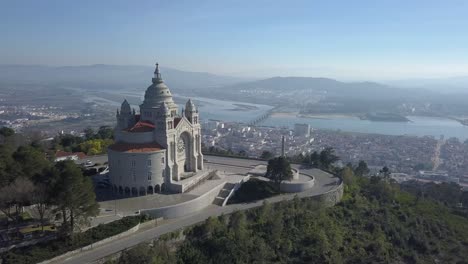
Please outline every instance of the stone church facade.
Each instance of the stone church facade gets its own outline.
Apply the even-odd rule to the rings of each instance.
[[[131,196],[157,193],[163,191],[171,191],[172,184],[192,175],[203,169],[203,156],[201,150],[201,130],[198,110],[189,98],[181,114],[179,114],[178,107],[173,100],[171,92],[161,78],[158,63],[156,67],[152,83],[146,90],[143,102],[138,115],[125,99],[116,115],[117,123],[115,130],[115,144],[111,145],[108,150],[109,170],[110,180],[115,192]]]

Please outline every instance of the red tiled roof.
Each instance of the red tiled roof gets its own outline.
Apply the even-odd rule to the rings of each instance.
[[[57,150],[55,154],[55,157],[58,158],[72,156],[76,155],[79,159],[82,159],[86,157],[86,154],[82,152],[67,152],[59,150]]]
[[[67,152],[59,150],[57,150],[55,154],[55,157],[58,158],[63,157],[72,156],[75,155],[71,152]]]
[[[126,131],[131,132],[136,132],[134,133],[143,132],[149,132],[154,130],[155,126],[155,125],[148,121],[138,121],[133,127],[126,129]]]
[[[174,128],[176,128],[179,123],[180,122],[182,118],[181,117],[178,117],[174,118]]]
[[[145,143],[141,144],[133,143],[116,143],[108,147],[112,150],[120,152],[138,153],[145,152],[150,152],[157,151],[162,149],[164,148],[157,143],[155,142],[153,143]]]
[[[76,153],[73,153],[77,155],[79,159],[83,159],[86,158],[86,154],[83,152],[74,152]]]

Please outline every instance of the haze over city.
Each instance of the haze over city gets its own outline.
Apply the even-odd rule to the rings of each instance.
[[[154,65],[156,59],[167,67],[183,70],[247,77],[302,76],[335,78],[341,80],[368,80],[379,81],[414,78],[438,78],[468,76],[468,16],[468,3],[464,1],[400,1],[360,1],[353,1],[197,1],[140,1],[136,4],[129,1],[3,1],[0,13],[0,30],[3,34],[0,60],[1,64],[39,64],[57,66],[101,64],[132,65]]]

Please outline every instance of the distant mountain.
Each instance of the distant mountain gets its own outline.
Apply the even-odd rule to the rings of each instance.
[[[423,96],[428,94],[428,91],[423,91],[419,90],[408,92],[408,89],[402,89],[386,85],[373,82],[343,82],[332,79],[324,78],[302,77],[275,77],[266,79],[248,82],[238,83],[221,88],[225,92],[256,91],[273,92],[277,94],[295,92],[311,92],[313,91],[325,94],[329,97],[336,96],[344,96],[352,98],[398,98],[412,96]]]
[[[399,87],[410,88],[424,88],[443,93],[468,93],[468,76],[458,76],[460,77],[442,78],[434,78],[414,79],[394,80],[384,82],[390,85],[394,85]]]
[[[82,88],[95,89],[134,89],[143,90],[150,85],[153,74],[154,67],[144,66],[130,66],[110,65],[96,64],[98,65],[53,67],[40,65],[0,65],[0,82],[38,83],[43,84],[71,86],[78,86]],[[191,72],[178,70],[170,68],[161,67],[161,71],[164,79],[169,86],[177,92],[185,90],[201,89],[233,84],[245,80],[240,78],[224,76],[201,72]]]

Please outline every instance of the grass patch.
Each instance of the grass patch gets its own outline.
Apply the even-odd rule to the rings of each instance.
[[[272,182],[263,181],[255,178],[251,178],[250,180],[242,184],[240,188],[235,192],[233,196],[229,199],[228,204],[238,203],[242,203],[251,202],[271,197],[278,194],[274,185]]]
[[[41,226],[30,226],[25,228],[24,228],[19,231],[23,234],[24,234],[36,231],[42,231],[42,230]],[[44,225],[44,231],[56,232],[55,231],[57,230],[50,225],[46,225],[45,227]]]
[[[21,212],[21,219],[24,221],[32,220],[32,219],[31,215],[27,212],[23,212],[22,214]]]

